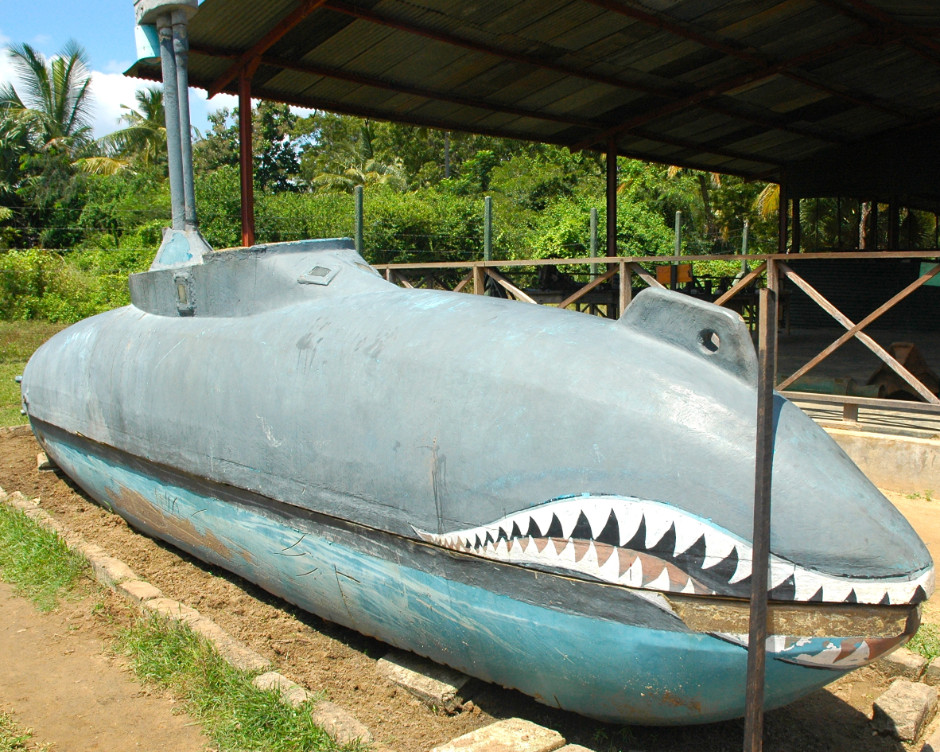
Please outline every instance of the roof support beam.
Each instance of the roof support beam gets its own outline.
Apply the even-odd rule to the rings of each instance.
[[[859,106],[869,107],[894,115],[898,109],[887,103],[880,102],[870,95],[824,84],[810,74],[794,69],[808,62],[841,49],[874,39],[871,33],[857,35],[809,52],[795,58],[780,60],[774,60],[753,48],[699,29],[690,24],[676,21],[664,15],[632,5],[629,0],[585,0],[594,5],[652,26],[684,39],[689,40],[727,56],[741,60],[758,67],[750,75],[753,81],[777,75],[781,75],[837,98],[843,99]]]
[[[238,73],[239,93],[239,150],[242,245],[247,248],[255,244],[255,236],[253,182],[252,116],[251,95],[251,71],[243,68]]]
[[[210,99],[220,92],[239,75],[239,71],[249,65],[269,49],[300,23],[315,10],[324,4],[325,0],[303,0],[292,12],[283,18],[254,45],[248,50],[239,56],[238,60],[230,66],[226,72],[209,86],[208,92]]]
[[[675,101],[680,109],[687,107],[688,98],[694,96],[687,88],[683,91],[675,87],[661,88],[608,76],[600,75],[538,57],[519,53],[402,21],[359,6],[354,6],[342,0],[326,0],[323,7],[349,16],[473,51],[492,55],[500,58],[528,64],[541,69],[552,70],[579,78]],[[809,133],[804,129],[791,128],[785,121],[768,116],[760,117],[735,111],[717,103],[704,101],[712,97],[699,98],[696,103],[705,108],[731,118],[804,136],[811,135],[833,143],[843,143],[838,137]],[[858,42],[859,38],[851,38],[827,47],[819,51],[821,55]],[[774,75],[778,72],[768,70],[751,75],[745,83]],[[590,142],[588,146],[606,141],[606,131]],[[610,0],[587,0],[606,8]],[[800,57],[800,61],[805,62],[815,56],[812,52]],[[744,85],[736,78],[729,88]],[[581,144],[576,148],[587,148]],[[620,7],[612,3],[613,8]],[[865,100],[867,106],[871,101]]]
[[[481,105],[468,99],[407,86],[372,77],[308,63],[300,63],[271,56],[264,55],[256,60],[257,64],[352,82],[361,85],[408,93],[413,95],[450,101],[472,107]],[[751,155],[703,143],[696,143],[660,134],[653,134],[637,129],[630,132],[639,138],[692,151],[702,152],[731,159],[762,163]],[[486,103],[486,109],[504,112],[521,116],[592,128],[603,128],[601,123],[566,117],[550,118],[540,113]],[[236,59],[238,54],[199,45],[191,45],[191,53],[211,57]],[[462,130],[452,123],[430,125],[423,120],[422,125],[449,130]],[[777,167],[776,162],[762,162],[770,168]]]
[[[918,29],[899,22],[895,18],[864,0],[816,0],[846,16],[859,20],[884,34],[886,32],[897,39],[900,43],[927,59],[935,63],[940,63],[940,41],[937,37],[938,29]],[[925,52],[924,48],[930,49],[931,53]]]
[[[444,92],[416,87],[401,83],[310,63],[299,63],[275,57],[265,56],[258,60],[264,64],[288,70],[345,81],[357,84],[420,97],[435,101],[442,101],[469,107],[476,107],[517,116],[581,127],[592,128],[603,127],[599,122],[577,117],[545,113],[493,102],[492,100],[482,103],[473,99]]]

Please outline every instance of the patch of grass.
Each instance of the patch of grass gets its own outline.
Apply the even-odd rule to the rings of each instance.
[[[0,712],[0,752],[43,752],[50,749],[50,745],[45,744],[38,746],[30,742],[32,735],[31,729],[24,729],[8,714]]]
[[[74,588],[89,566],[85,559],[69,550],[59,536],[42,528],[19,510],[0,504],[0,577],[14,586],[17,593],[29,597],[40,610],[49,610],[55,606],[62,595]]]
[[[183,624],[156,617],[139,620],[118,638],[119,650],[130,657],[138,677],[164,688],[183,700],[186,711],[200,722],[205,732],[222,752],[238,750],[263,750],[273,752],[329,752],[357,747],[340,747],[311,720],[311,702],[294,708],[280,702],[276,692],[259,690],[251,684],[252,676],[229,665],[214,650],[210,644]]]
[[[922,624],[917,633],[907,645],[908,649],[923,656],[929,660],[932,660],[940,654],[940,626],[929,624]]]
[[[16,425],[26,423],[26,417],[20,414],[20,389],[14,378],[22,373],[28,359],[39,346],[53,335],[62,329],[64,325],[40,321],[0,321],[0,426]]]

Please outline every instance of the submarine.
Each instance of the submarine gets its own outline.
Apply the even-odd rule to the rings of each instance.
[[[635,724],[696,724],[744,715],[752,548],[757,360],[748,328],[736,313],[674,292],[652,288],[639,293],[619,321],[477,295],[395,287],[384,279],[344,239],[291,242],[180,257],[130,278],[131,305],[92,317],[61,331],[36,351],[23,372],[22,401],[33,431],[49,457],[96,501],[127,519],[133,527],[236,574],[316,615],[484,680],[519,690],[548,705],[605,721]],[[798,408],[776,393],[765,707],[782,706],[903,645],[918,628],[920,603],[934,591],[934,562],[916,533],[831,439]]]

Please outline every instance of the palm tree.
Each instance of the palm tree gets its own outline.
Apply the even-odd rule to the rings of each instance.
[[[74,232],[68,219],[80,194],[82,182],[75,180],[75,162],[86,155],[91,144],[90,110],[92,105],[90,89],[91,81],[86,54],[80,46],[71,40],[59,55],[49,60],[28,44],[13,45],[7,48],[18,76],[17,89],[11,83],[0,87],[0,109],[6,122],[15,124],[25,138],[25,148],[20,155],[15,192],[18,201],[22,203],[24,224],[35,229],[30,241],[65,248],[74,241]]]
[[[38,150],[63,152],[75,158],[90,141],[91,78],[86,52],[76,43],[70,40],[59,55],[49,60],[27,43],[9,46],[8,50],[20,79],[22,95],[10,83],[0,88],[0,107],[29,127],[31,138]]]
[[[144,166],[150,166],[166,159],[166,137],[165,114],[162,89],[153,86],[137,90],[135,96],[137,103],[136,109],[121,105],[126,111],[121,117],[121,121],[127,126],[106,137],[109,144],[113,145],[120,154]]]
[[[166,138],[165,115],[162,89],[154,86],[135,91],[137,109],[122,104],[121,108],[127,111],[120,118],[125,127],[105,136],[98,141],[103,153],[78,160],[78,166],[85,172],[110,175],[135,166],[145,169],[166,162]]]

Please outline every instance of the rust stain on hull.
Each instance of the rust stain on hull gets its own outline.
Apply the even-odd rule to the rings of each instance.
[[[177,542],[197,548],[207,549],[230,561],[234,558],[232,548],[210,531],[201,532],[189,519],[170,513],[161,507],[161,503],[172,506],[176,500],[168,494],[163,498],[152,501],[137,492],[122,486],[119,493],[112,499],[113,506],[119,511],[126,514],[151,530],[159,531],[161,536],[171,542]],[[238,547],[237,554],[249,563],[253,563],[253,558],[249,552],[242,547]]]

